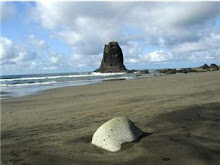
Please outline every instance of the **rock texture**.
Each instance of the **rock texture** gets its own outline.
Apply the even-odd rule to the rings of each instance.
[[[209,69],[210,68],[207,64],[203,64],[205,65],[200,66],[200,68],[205,69]]]
[[[112,72],[126,72],[127,70],[124,65],[123,58],[123,54],[121,49],[117,42],[111,42],[107,45],[105,45],[104,50],[103,57],[100,68],[94,71],[97,72],[105,73]]]
[[[141,138],[144,134],[141,130],[134,125],[133,122],[128,119],[124,117],[116,117],[105,123],[97,129],[92,138],[92,144],[109,151],[115,152],[120,150],[122,143],[135,141]]]
[[[195,68],[196,72],[205,72],[210,71],[210,67],[206,64],[203,65],[199,67]]]
[[[141,70],[139,71],[141,75],[142,74],[149,74],[149,70],[145,69],[146,70]]]
[[[189,68],[173,69],[161,69],[156,71],[159,71],[160,73],[169,74],[184,73],[198,72],[202,72],[213,71],[219,70],[219,67],[215,64],[211,64],[210,66],[206,64],[203,65],[198,67],[193,68]]]
[[[219,70],[219,67],[215,64],[211,64],[210,67],[211,72],[212,71]]]
[[[197,71],[193,68],[182,68],[176,71],[179,73],[188,73],[195,72]]]
[[[160,73],[169,74],[176,74],[177,72],[177,70],[175,69],[162,69],[158,70]]]

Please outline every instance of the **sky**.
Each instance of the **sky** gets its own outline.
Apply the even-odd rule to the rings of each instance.
[[[103,53],[104,45],[112,41],[117,41],[121,47],[124,55],[124,63],[127,69],[146,69],[169,68],[196,67],[205,63],[209,64],[213,63],[220,64],[220,2],[115,2],[111,1],[101,2],[61,2],[35,1],[31,2],[26,1],[22,2],[0,2],[1,28],[0,45],[1,43],[0,55],[1,75],[48,73],[93,71],[100,66]]]

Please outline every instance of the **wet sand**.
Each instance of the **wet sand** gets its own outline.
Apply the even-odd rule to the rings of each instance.
[[[215,165],[220,164],[220,71],[214,71],[212,72],[187,74],[181,75],[172,75],[131,80],[113,81],[108,81],[98,84],[94,84],[85,86],[69,87],[54,89],[35,95],[17,98],[4,99],[1,103],[1,155],[1,164],[28,165],[55,165],[90,164],[144,164],[157,165],[162,164],[171,165]],[[121,151],[114,153],[108,152],[96,147],[91,144],[91,138],[96,129],[105,122],[117,116],[126,116],[131,120],[141,129],[146,132],[146,136],[136,143],[128,143],[123,146]]]

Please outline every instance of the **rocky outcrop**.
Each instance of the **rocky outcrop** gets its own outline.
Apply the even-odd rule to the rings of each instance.
[[[160,73],[169,74],[176,74],[177,72],[177,70],[175,69],[162,69],[158,70]]]
[[[145,69],[146,70],[141,70],[139,71],[141,75],[142,74],[149,74],[149,70]]]
[[[133,69],[131,70],[127,70],[127,73],[134,73],[138,71],[138,70]]]
[[[211,72],[212,71],[219,70],[219,67],[215,64],[211,64],[210,67]]]
[[[203,65],[198,68],[205,69],[209,69],[210,67],[206,64]]]
[[[191,68],[182,68],[176,71],[179,73],[187,73],[196,72],[195,69]]]
[[[127,70],[124,65],[123,58],[123,54],[121,49],[117,42],[111,42],[107,45],[105,45],[104,50],[103,57],[100,68],[94,71],[97,72],[105,73],[114,72],[126,72]]]
[[[206,64],[203,65],[199,67],[191,68],[182,68],[177,71],[179,73],[184,73],[197,72],[201,72],[214,71],[219,70],[219,67],[215,64],[211,64],[210,66]]]
[[[105,123],[98,128],[95,132],[92,138],[92,144],[109,151],[114,152],[118,151],[121,149],[121,145],[126,142],[130,142],[139,140],[143,135],[144,137],[144,132],[142,131],[134,125],[134,123],[128,119],[124,117],[116,117]]]
[[[210,71],[210,67],[206,64],[203,65],[199,67],[196,67],[195,70],[197,72],[203,72]]]

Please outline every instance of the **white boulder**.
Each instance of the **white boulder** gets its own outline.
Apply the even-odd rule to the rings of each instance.
[[[138,140],[142,135],[143,137],[144,132],[142,131],[133,124],[133,122],[128,119],[124,117],[117,117],[108,121],[99,127],[94,134],[92,138],[92,144],[93,144],[101,148],[105,149],[109,151],[115,152],[120,150],[121,149],[121,145],[126,142],[130,142]]]

